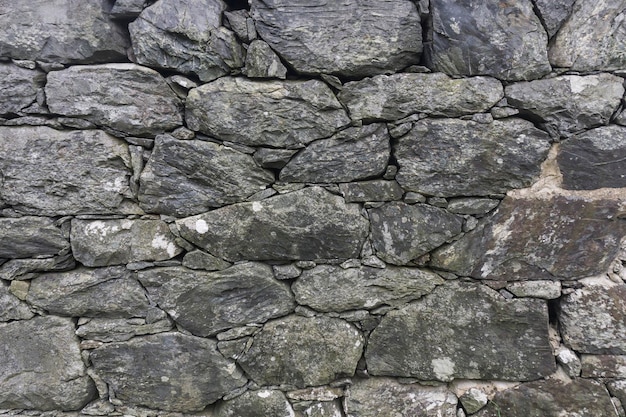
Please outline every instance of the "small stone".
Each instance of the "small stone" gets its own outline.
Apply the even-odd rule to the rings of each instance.
[[[477,123],[485,124],[489,124],[493,122],[494,119],[491,113],[478,113],[472,115],[471,120]]]
[[[52,219],[42,217],[27,216],[19,218],[0,218],[0,258],[10,258],[51,257],[63,253],[67,253],[69,243],[68,237],[63,234],[62,230],[55,225]]]
[[[243,338],[247,336],[251,336],[258,332],[261,327],[260,325],[256,326],[246,326],[233,328],[223,332],[217,334],[216,336],[219,341],[223,341],[234,340]]]
[[[193,269],[211,271],[222,270],[227,268],[232,265],[225,261],[207,253],[199,250],[195,250],[185,254],[182,263],[182,265],[188,268]]]
[[[45,84],[45,73],[33,69],[28,69],[8,63],[0,63],[0,88],[4,93],[0,101],[0,115],[11,115],[20,113],[29,106],[36,101],[38,91]]]
[[[231,11],[225,11],[224,16],[231,28],[242,41],[248,43],[257,38],[256,29],[255,29],[253,20],[251,19],[247,10],[235,10]]]
[[[482,408],[487,404],[489,400],[487,394],[482,390],[478,388],[471,388],[459,397],[459,402],[460,401],[465,411],[470,414],[474,414]]]
[[[275,278],[279,280],[287,280],[299,277],[302,271],[302,270],[293,264],[286,265],[276,265],[272,266]]]
[[[408,204],[425,203],[426,203],[427,199],[424,195],[414,192],[407,192],[404,196],[404,197],[403,201]]]
[[[480,198],[463,197],[459,198],[453,198],[448,200],[447,210],[453,213],[469,215],[484,215],[498,206],[500,202],[500,200],[485,198]]]
[[[443,208],[447,208],[448,204],[448,202],[445,198],[441,197],[431,197],[427,199],[427,204],[437,207]]]
[[[463,231],[467,233],[468,232],[474,229],[478,226],[479,222],[475,217],[469,216],[467,218],[466,216],[463,226]]]
[[[262,148],[258,148],[254,153],[253,158],[262,168],[280,169],[284,167],[289,161],[294,154],[296,154],[297,150],[284,149]]]
[[[9,288],[9,292],[22,301],[26,299],[30,288],[30,282],[26,281],[12,281]]]
[[[383,173],[383,178],[387,180],[391,180],[394,179],[396,174],[398,170],[398,167],[394,165],[388,165],[386,169],[384,175]]]
[[[255,40],[250,43],[247,51],[244,71],[247,76],[251,78],[272,78],[285,79],[286,77],[287,70],[280,60],[280,59],[267,43],[260,40]]]
[[[562,25],[567,19],[570,16],[575,0],[536,0],[534,4],[535,4],[549,36],[551,38],[556,34]]]
[[[494,119],[505,119],[519,114],[519,110],[515,108],[509,107],[495,107],[490,110],[491,114]]]
[[[302,401],[332,401],[344,396],[344,389],[337,387],[325,387],[318,387],[308,388],[292,391],[286,393],[287,398],[291,400]]]
[[[23,283],[20,281],[13,281],[11,286],[7,286],[2,282],[0,280],[0,322],[8,322],[16,320],[29,320],[35,315],[26,303],[22,302],[26,295],[28,290],[28,283],[24,283],[25,285],[12,285],[15,283]]]

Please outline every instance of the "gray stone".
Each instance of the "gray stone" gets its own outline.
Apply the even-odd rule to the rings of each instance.
[[[231,391],[246,385],[246,380],[233,362],[225,359],[217,350],[216,341],[175,333],[162,333],[162,334],[138,337],[126,342],[122,342],[105,345],[91,352],[90,358],[96,372],[109,386],[110,394],[127,403],[162,410],[185,412],[199,411]]]
[[[568,348],[564,346],[559,346],[555,353],[556,360],[562,367],[569,377],[576,377],[580,376],[582,368],[581,360],[575,352]]]
[[[478,388],[470,388],[461,396],[459,398],[464,410],[469,414],[472,414],[478,411],[485,406],[488,402],[488,398],[485,392]]]
[[[190,91],[186,103],[186,122],[191,129],[221,139],[252,146],[263,146],[296,148],[301,147],[317,139],[330,137],[339,128],[349,124],[350,120],[332,92],[326,84],[318,80],[298,81],[254,81],[241,78],[224,77]]]
[[[75,261],[71,253],[50,258],[36,259],[12,259],[4,263],[0,267],[0,279],[11,280],[21,280],[31,278],[32,273],[38,272],[55,271],[63,271],[75,268]]]
[[[284,167],[289,161],[293,155],[297,152],[297,150],[285,149],[260,148],[255,151],[253,156],[254,160],[263,168],[269,168],[280,169]]]
[[[551,38],[555,35],[572,12],[575,0],[534,0],[534,3],[539,13],[539,17],[543,22],[549,36]]]
[[[77,214],[137,213],[139,208],[126,199],[133,198],[129,188],[130,166],[130,158],[127,145],[122,141],[97,130],[85,131],[69,131],[63,132],[43,127],[0,127],[0,170],[3,174],[3,180],[0,184],[0,207],[4,203],[21,213],[54,216]]]
[[[227,74],[233,69],[243,66],[243,51],[233,32],[221,26],[221,14],[227,6],[222,0],[162,0],[146,8],[136,20],[129,25],[134,55],[138,63],[152,67],[175,70],[185,74],[195,74],[203,81],[210,81]]]
[[[80,354],[78,340],[74,334],[74,325],[71,319],[51,316],[37,317],[27,321],[16,321],[0,325],[0,364],[0,409],[77,410],[84,406],[96,396],[95,388],[92,381],[86,374],[86,370]]]
[[[307,403],[308,406],[302,410],[302,414],[296,415],[299,417],[343,417],[342,408],[337,402],[326,401],[322,402],[314,402],[311,404]]]
[[[125,267],[112,267],[93,269],[80,268],[67,272],[45,273],[32,280],[26,301],[35,306],[54,314],[70,316],[121,318],[140,317],[145,317],[150,307],[144,290]]]
[[[385,378],[356,379],[348,390],[345,400],[346,417],[409,416],[438,417],[456,417],[457,399],[453,393],[449,392],[445,386],[437,387],[430,387],[413,384],[400,384],[396,380]]]
[[[582,354],[581,359],[582,372],[581,376],[584,378],[626,378],[626,355],[592,355]]]
[[[296,278],[302,274],[302,270],[296,266],[292,264],[286,265],[276,265],[272,266],[273,271],[276,279],[282,280],[286,280]]]
[[[111,17],[117,19],[135,19],[142,11],[146,5],[146,0],[116,0],[110,12]]]
[[[249,43],[257,38],[256,30],[253,19],[252,20],[247,10],[235,10],[231,11],[225,11],[223,14],[229,26],[242,41],[246,43]]]
[[[409,73],[388,75],[381,75],[358,81],[346,83],[339,95],[340,101],[346,105],[353,120],[397,120],[418,113],[424,113],[436,116],[454,117],[487,111],[503,98],[503,86],[498,80],[486,77],[475,77],[460,79],[453,79],[442,73],[421,74]]]
[[[155,147],[145,168],[141,174],[139,196],[140,205],[145,211],[183,217],[198,214],[219,206],[245,201],[248,197],[270,185],[274,180],[274,174],[257,166],[252,157],[231,148],[211,142],[196,140],[180,141],[168,135],[159,135],[155,141]]]
[[[450,199],[447,206],[447,210],[453,213],[469,215],[484,215],[498,206],[500,202],[500,200],[485,198],[460,197],[462,198],[456,198]]]
[[[152,269],[139,272],[139,280],[148,291],[150,298],[171,315],[173,319],[185,329],[198,336],[210,336],[227,329],[252,323],[263,323],[270,319],[286,315],[292,312],[295,306],[294,300],[288,285],[275,279],[270,266],[258,263],[241,263],[222,271],[212,272],[196,271],[178,267]]]
[[[239,364],[258,385],[281,385],[300,388],[327,384],[339,378],[353,375],[364,346],[364,339],[355,327],[340,319],[321,317],[307,318],[293,315],[267,323],[261,332],[255,335],[252,345],[239,360]]]
[[[496,292],[481,284],[465,283],[449,281],[421,299],[401,309],[388,312],[375,330],[371,333],[366,353],[367,367],[370,375],[416,377],[423,380],[449,381],[453,379],[494,379],[516,381],[534,380],[549,375],[557,369],[550,345],[548,330],[548,310],[545,301],[527,299],[505,300]]]
[[[541,80],[511,84],[505,88],[505,94],[510,105],[516,107],[522,112],[533,116],[546,125],[546,129],[562,137],[567,137],[582,130],[608,123],[612,115],[620,105],[624,92],[623,79],[610,74],[597,74],[587,76],[567,75]]]
[[[159,73],[151,69],[132,64],[119,63],[94,66],[74,66],[64,70],[49,72],[45,89],[48,106],[51,112],[66,116],[77,117],[131,136],[151,136],[182,125],[181,102]]]
[[[87,340],[94,340],[104,342],[115,342],[126,341],[137,336],[166,332],[172,330],[173,324],[171,320],[167,319],[159,320],[151,323],[147,323],[143,319],[139,324],[137,319],[121,319],[99,318],[93,318],[86,323],[79,326],[75,333],[80,337]]]
[[[110,20],[105,11],[101,0],[90,0],[82,1],[79,8],[73,0],[39,0],[16,3],[10,0],[1,0],[0,5],[0,56],[22,59],[62,63],[92,63],[125,60],[128,43],[123,26],[118,25]]]
[[[547,53],[547,34],[533,11],[533,5],[530,0],[494,4],[491,0],[480,0],[469,3],[462,3],[452,0],[431,1],[431,9],[433,24],[431,49],[427,54],[430,69],[452,75],[490,75],[500,79],[512,81],[540,78],[551,71]]]
[[[221,259],[200,250],[194,250],[186,253],[182,261],[183,266],[190,269],[211,271],[227,269],[231,264]]]
[[[285,61],[299,73],[310,74],[332,74],[360,78],[365,76],[398,71],[410,65],[418,63],[422,49],[422,38],[420,17],[414,4],[406,0],[387,0],[365,3],[355,0],[348,0],[339,4],[320,2],[312,4],[305,0],[292,1],[284,0],[252,0],[250,13],[255,21],[258,33]]]
[[[504,193],[512,189],[528,187],[539,175],[541,164],[546,157],[550,147],[549,136],[528,121],[517,119],[512,119],[485,124],[453,119],[428,119],[417,122],[411,131],[399,139],[394,152],[400,166],[396,179],[405,190],[443,197],[470,196],[483,196],[499,193]]]
[[[379,208],[369,209],[369,213],[371,224],[372,244],[377,256],[386,262],[398,265],[403,265],[440,246],[462,232],[463,219],[459,216],[450,213],[443,209],[434,207],[424,204],[409,205],[401,202],[389,202]]]
[[[26,216],[19,218],[0,218],[0,258],[51,257],[55,255],[67,253],[69,249],[69,242],[67,238],[60,228],[56,227],[52,219],[41,217]]]
[[[280,59],[267,43],[259,40],[255,40],[250,43],[247,51],[245,63],[245,74],[251,78],[273,78],[286,79],[287,68],[282,63]]]
[[[612,381],[607,383],[608,389],[612,396],[619,398],[622,404],[626,404],[626,380],[618,380],[616,381]]]
[[[378,176],[384,173],[391,151],[389,135],[385,124],[372,124],[360,127],[351,127],[336,134],[328,139],[322,139],[311,143],[304,149],[294,156],[280,172],[280,180],[287,182],[310,182],[314,183],[335,182],[346,182]]]
[[[236,204],[176,221],[182,237],[212,254],[228,261],[251,260],[309,260],[335,258],[344,259],[357,257],[369,231],[369,225],[366,219],[362,217],[356,204],[345,204],[342,198],[331,194],[319,187],[310,187],[297,191],[272,197],[262,201]]]
[[[32,318],[34,314],[29,308],[27,304],[23,302],[9,291],[9,287],[5,285],[1,280],[0,282],[0,322],[4,322],[18,320],[27,320]]]
[[[158,220],[130,220],[126,219],[114,220],[84,220],[72,219],[71,238],[72,251],[76,260],[84,265],[93,267],[124,264],[143,261],[158,261],[170,259],[181,253],[182,249],[175,242],[175,237],[165,222]]]
[[[390,201],[397,200],[401,200],[403,195],[403,190],[396,181],[376,180],[369,181],[345,183],[339,185],[340,190],[346,202]]]
[[[318,387],[305,388],[287,392],[286,396],[291,400],[302,401],[323,401],[325,402],[332,401],[339,398],[344,397],[344,390],[340,387],[322,386]]]
[[[38,90],[42,87],[45,81],[45,74],[40,71],[27,69],[8,63],[0,63],[0,91],[4,92],[0,100],[0,115],[9,115],[22,114],[24,109],[36,102]]]
[[[306,305],[318,311],[325,312],[375,308],[384,305],[395,307],[419,298],[433,291],[436,285],[441,285],[444,281],[439,276],[429,271],[409,268],[388,267],[384,269],[365,267],[352,268],[344,269],[338,266],[326,265],[319,265],[312,269],[304,271],[292,287],[297,302],[302,305]]]
[[[575,2],[572,13],[563,25],[551,43],[549,54],[550,61],[553,66],[570,68],[575,71],[582,71],[586,72],[595,70],[608,71],[622,69],[626,66],[626,28],[622,23],[626,15],[624,0],[582,0]]]
[[[536,281],[520,281],[511,283],[505,288],[517,297],[529,297],[545,299],[555,299],[561,296],[561,281],[540,280]]]
[[[283,393],[277,390],[263,389],[255,391],[248,391],[241,395],[231,400],[218,403],[214,411],[214,417],[256,417],[262,415],[276,417],[294,417],[294,412],[290,404]]]

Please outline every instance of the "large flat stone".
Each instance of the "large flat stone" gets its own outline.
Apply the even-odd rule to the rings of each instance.
[[[35,102],[39,88],[42,87],[45,81],[45,75],[42,71],[28,69],[19,67],[10,63],[0,63],[0,89],[3,93],[0,99],[0,115],[12,115],[19,114],[26,108]]]
[[[6,258],[11,259],[18,258],[41,257],[51,257],[57,255],[62,252],[66,252],[69,248],[69,240],[59,227],[55,226],[54,222],[51,218],[28,216],[18,218],[0,218],[0,258]]]

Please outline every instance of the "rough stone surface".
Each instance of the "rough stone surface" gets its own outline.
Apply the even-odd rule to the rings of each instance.
[[[550,38],[554,36],[572,12],[575,0],[534,0],[534,3],[539,12],[539,16],[542,20]]]
[[[218,270],[222,270],[228,268],[231,264],[221,259],[202,251],[198,250],[194,250],[186,253],[182,261],[182,265],[190,269],[200,269],[210,271]]]
[[[136,318],[128,319],[92,318],[87,323],[80,325],[76,331],[76,335],[84,339],[105,342],[113,342],[126,341],[137,336],[166,332],[172,330],[173,324],[171,320],[167,319],[163,319],[148,323],[145,320]]]
[[[10,259],[36,257],[50,257],[69,250],[69,241],[60,228],[56,227],[52,219],[43,217],[26,216],[19,218],[0,218],[0,258],[6,258]]]
[[[222,402],[217,405],[214,413],[215,417],[255,417],[262,415],[277,417],[294,417],[294,412],[290,404],[283,393],[278,390],[263,389],[255,391],[248,391],[241,395],[231,400]]]
[[[513,282],[505,288],[518,297],[529,297],[545,299],[555,299],[561,296],[561,281],[540,280],[542,281],[523,281]]]
[[[607,384],[607,386],[612,396],[619,398],[622,404],[626,404],[626,380],[619,380],[617,381],[612,381]]]
[[[403,190],[396,181],[376,180],[369,181],[344,183],[339,185],[340,190],[346,202],[351,203],[349,202],[387,201],[400,200],[403,194]]]
[[[9,291],[9,287],[0,282],[0,322],[4,322],[16,320],[27,320],[33,317],[34,313],[29,308],[27,304],[23,302]]]
[[[12,259],[4,263],[0,267],[0,279],[11,280],[20,280],[29,279],[32,273],[38,272],[55,271],[62,271],[69,270],[75,267],[75,262],[71,252],[67,254],[50,258],[36,259]]]
[[[258,148],[255,152],[253,156],[254,160],[263,168],[271,168],[280,169],[284,167],[289,161],[293,155],[297,152],[297,150],[285,149],[262,148]]]
[[[251,78],[273,78],[286,79],[287,68],[282,63],[280,59],[267,43],[256,39],[255,41],[251,42],[246,54],[245,69],[246,75]]]
[[[146,5],[146,0],[116,0],[115,3],[111,9],[110,14],[113,18],[120,19],[134,19],[139,15]]]
[[[45,75],[40,71],[23,68],[17,66],[10,63],[0,63],[0,89],[3,93],[0,99],[0,115],[20,114],[27,107],[36,102],[38,89],[43,86],[45,79]]]
[[[389,375],[415,377],[425,380],[449,381],[453,379],[494,379],[518,381],[535,380],[554,372],[556,367],[548,337],[548,312],[546,303],[538,300],[505,300],[496,292],[480,284],[450,282],[436,288],[431,294],[401,309],[389,312],[370,336],[366,355],[368,370],[371,375]]]
[[[484,391],[478,388],[471,388],[458,398],[464,409],[468,414],[473,414],[485,406],[488,402],[488,398]]]
[[[582,372],[582,377],[587,378],[626,378],[626,356],[622,355],[589,355],[583,354],[581,358]]]
[[[500,202],[500,200],[485,198],[460,197],[462,198],[458,198],[450,199],[446,208],[450,212],[458,214],[475,215],[484,215],[498,206]]]

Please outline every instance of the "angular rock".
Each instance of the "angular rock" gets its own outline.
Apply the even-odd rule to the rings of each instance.
[[[339,378],[353,375],[364,346],[364,339],[357,329],[343,320],[325,317],[314,317],[308,318],[293,315],[267,323],[261,332],[256,335],[250,349],[245,352],[238,362],[250,377],[259,385],[282,385],[300,388],[327,384]]]
[[[123,26],[115,23],[110,20],[101,0],[88,0],[81,2],[78,8],[73,0],[39,0],[17,3],[10,0],[1,0],[0,5],[0,56],[13,58],[56,63],[82,63],[80,64],[126,60],[126,49],[129,45]]]
[[[368,233],[369,223],[362,217],[356,204],[345,204],[342,198],[331,194],[319,187],[310,187],[297,191],[280,195],[261,201],[231,205],[206,213],[176,221],[182,237],[212,254],[232,262],[243,260],[309,260],[335,258],[344,259],[357,258]]]
[[[4,91],[0,101],[0,115],[11,115],[20,114],[22,110],[28,107],[36,101],[38,91],[43,85],[45,81],[45,74],[40,71],[27,69],[8,63],[0,63],[0,91]]]
[[[71,253],[50,258],[37,259],[12,259],[4,263],[0,267],[0,279],[11,280],[26,280],[31,278],[32,274],[36,272],[59,271],[65,271],[75,268],[75,261]]]
[[[228,268],[231,264],[210,254],[197,250],[186,253],[182,261],[183,266],[190,269],[199,269],[209,271],[222,270]]]
[[[338,133],[329,139],[322,139],[311,143],[304,149],[294,156],[280,172],[280,180],[286,182],[311,182],[315,183],[334,182],[347,182],[381,175],[385,171],[391,151],[389,135],[385,124],[372,124],[360,127],[352,127]]]
[[[623,79],[610,74],[598,74],[586,76],[568,75],[542,80],[511,84],[505,88],[505,94],[509,104],[538,119],[545,124],[547,129],[562,137],[567,137],[582,130],[601,125],[608,124],[612,115],[620,105],[624,92]]]
[[[626,378],[626,355],[589,355],[583,354],[581,358],[582,372],[582,378]]]
[[[110,12],[111,17],[117,19],[130,19],[134,20],[139,15],[146,5],[146,0],[115,0],[115,3],[112,8]]]
[[[398,265],[403,265],[431,251],[462,232],[463,221],[461,217],[450,213],[443,209],[424,204],[409,205],[401,202],[389,202],[378,208],[370,209],[369,214],[371,223],[372,245],[377,256],[386,262]]]
[[[167,84],[164,78],[154,70],[136,65],[119,63],[94,66],[74,66],[61,71],[53,71],[48,74],[48,80],[45,88],[48,106],[51,112],[67,116],[82,118],[99,126],[104,126],[119,132],[123,135],[150,136],[182,126],[181,101]]]
[[[121,319],[99,318],[94,318],[85,324],[80,325],[76,331],[76,335],[87,340],[94,340],[104,342],[115,342],[126,341],[137,336],[167,332],[173,329],[173,325],[172,321],[168,319],[164,319],[149,323],[142,319]]]
[[[485,198],[480,198],[462,197],[448,200],[447,210],[455,214],[478,215],[484,215],[498,206],[500,202],[500,200]]]
[[[184,412],[199,411],[231,391],[245,385],[246,380],[233,362],[225,359],[217,350],[215,341],[176,333],[165,333],[135,338],[127,342],[122,342],[105,345],[91,352],[90,358],[96,372],[109,386],[109,390],[118,399],[129,404],[144,406],[155,409]]]
[[[402,73],[390,75],[382,75],[346,83],[338,96],[340,101],[347,107],[353,120],[397,120],[418,113],[424,113],[436,116],[454,117],[487,111],[503,98],[502,84],[496,79],[485,77],[477,77],[453,79],[442,73],[421,74],[417,73]]]
[[[497,379],[515,381],[535,380],[548,375],[557,370],[550,344],[548,330],[548,311],[546,302],[532,299],[506,300],[484,285],[451,281],[437,288],[427,296],[401,309],[389,312],[371,334],[366,352],[367,368],[371,375],[416,377],[423,380],[449,381],[453,379]]]
[[[481,0],[470,3],[461,3],[451,0],[443,0],[430,3],[433,23],[431,51],[426,51],[430,69],[452,75],[490,75],[503,80],[511,81],[537,79],[549,73],[551,69],[547,54],[547,35],[541,23],[534,13],[531,0],[495,4],[489,0]]]
[[[396,181],[376,180],[372,180],[370,181],[344,183],[339,185],[340,190],[346,202],[365,202],[390,201],[403,199],[402,198],[404,192]]]
[[[274,174],[258,167],[252,157],[231,148],[211,142],[196,140],[180,141],[168,135],[159,135],[155,141],[155,147],[145,168],[141,174],[139,196],[140,205],[145,211],[183,217],[198,214],[213,208],[244,201],[251,195],[271,184],[274,180]]]
[[[430,260],[432,266],[479,279],[505,279],[509,281],[540,280],[572,280],[605,273],[619,252],[620,241],[626,234],[626,223],[618,218],[622,204],[619,200],[599,199],[590,199],[557,195],[552,197],[506,197],[495,213],[485,219],[484,223],[449,246],[435,252]]]
[[[299,278],[292,286],[298,304],[305,305],[322,312],[368,309],[386,305],[394,307],[399,306],[428,294],[437,286],[445,282],[439,276],[429,271],[410,268],[403,268],[389,267],[382,269],[367,267],[352,268],[344,269],[338,266],[328,265],[319,265],[312,269],[303,271]]]
[[[355,0],[348,0],[341,3],[309,2],[305,0],[292,1],[284,0],[252,0],[250,13],[255,21],[258,33],[285,61],[299,73],[310,74],[332,74],[358,78],[371,75],[397,71],[418,62],[422,48],[421,22],[415,6],[412,2],[404,0],[388,0],[366,3]],[[354,22],[360,22],[355,27]]]
[[[49,257],[69,251],[69,241],[60,228],[55,226],[53,219],[42,217],[25,216],[20,218],[0,218],[0,258],[8,258]]]
[[[336,402],[324,401],[326,402],[314,402],[303,409],[304,416],[309,417],[342,417],[345,415],[342,413],[343,407]]]
[[[67,131],[63,132],[43,127],[0,127],[0,170],[3,174],[3,180],[0,184],[0,201],[23,213],[53,216],[79,214],[138,213],[138,207],[126,200],[133,197],[129,190],[130,165],[130,157],[127,144],[98,130],[84,131]]]
[[[84,220],[72,219],[71,237],[72,251],[77,261],[84,265],[93,267],[125,264],[133,262],[148,261],[158,261],[170,259],[181,253],[182,249],[175,242],[175,237],[165,222],[158,220],[130,220],[126,219],[114,220]]]
[[[535,0],[534,3],[539,13],[539,16],[542,20],[549,36],[551,38],[555,35],[572,12],[575,0]]]
[[[178,324],[195,335],[206,337],[227,329],[252,323],[263,323],[270,319],[286,315],[294,311],[295,303],[288,285],[275,279],[270,266],[258,263],[241,263],[219,272],[195,271],[180,267],[158,268],[139,272],[139,280],[147,289],[151,299],[170,314]]]
[[[607,384],[608,389],[612,396],[619,398],[622,404],[626,404],[626,380],[619,380],[617,381],[612,381]]]
[[[298,151],[296,150],[284,149],[262,148],[258,148],[255,152],[253,156],[254,160],[263,168],[271,168],[280,169],[284,167],[289,161],[293,155]]]
[[[487,124],[451,119],[427,119],[416,123],[411,131],[399,139],[393,152],[400,166],[396,179],[405,190],[443,197],[476,196],[504,193],[512,189],[528,187],[539,175],[541,162],[546,158],[550,145],[549,136],[528,121],[517,119],[498,121]]]
[[[253,40],[247,50],[245,65],[245,74],[251,78],[274,78],[285,79],[286,77],[287,70],[280,60],[280,59],[267,43],[259,40]]]
[[[250,16],[248,10],[243,10],[239,10],[225,11],[223,14],[228,24],[226,26],[233,30],[238,37],[245,43],[250,43],[257,38],[257,34],[253,19]]]
[[[0,282],[0,322],[4,322],[18,320],[27,320],[32,318],[34,314],[29,308],[27,304],[22,301],[14,295],[9,292],[9,287],[5,286],[3,282]]]
[[[469,414],[473,414],[485,406],[489,401],[487,396],[485,392],[478,388],[470,388],[459,398],[464,410]]]
[[[243,66],[243,51],[233,32],[221,26],[221,15],[227,5],[221,0],[211,0],[207,1],[197,0],[186,1],[180,0],[162,0],[144,9],[138,18],[129,25],[129,29],[134,53],[137,63],[152,67],[175,70],[185,74],[195,74],[203,81],[210,81],[227,74],[233,69]]]
[[[186,101],[186,122],[191,129],[221,139],[252,146],[261,146],[299,148],[317,139],[330,137],[339,128],[349,124],[350,120],[332,92],[326,84],[319,80],[299,81],[253,81],[240,78],[225,77],[191,90]]]
[[[262,389],[257,391],[248,391],[241,395],[231,400],[218,403],[214,412],[214,417],[255,417],[262,415],[276,417],[295,417],[293,409],[283,393],[277,390]]]
[[[555,299],[561,296],[561,281],[540,280],[542,281],[523,281],[513,282],[505,288],[517,297],[529,297],[545,299]]]
[[[80,354],[78,340],[74,334],[74,324],[71,319],[51,316],[44,316],[25,321],[16,321],[0,325],[0,365],[0,409],[77,410],[84,406],[96,396],[96,391],[92,381],[86,374],[86,370]]]

